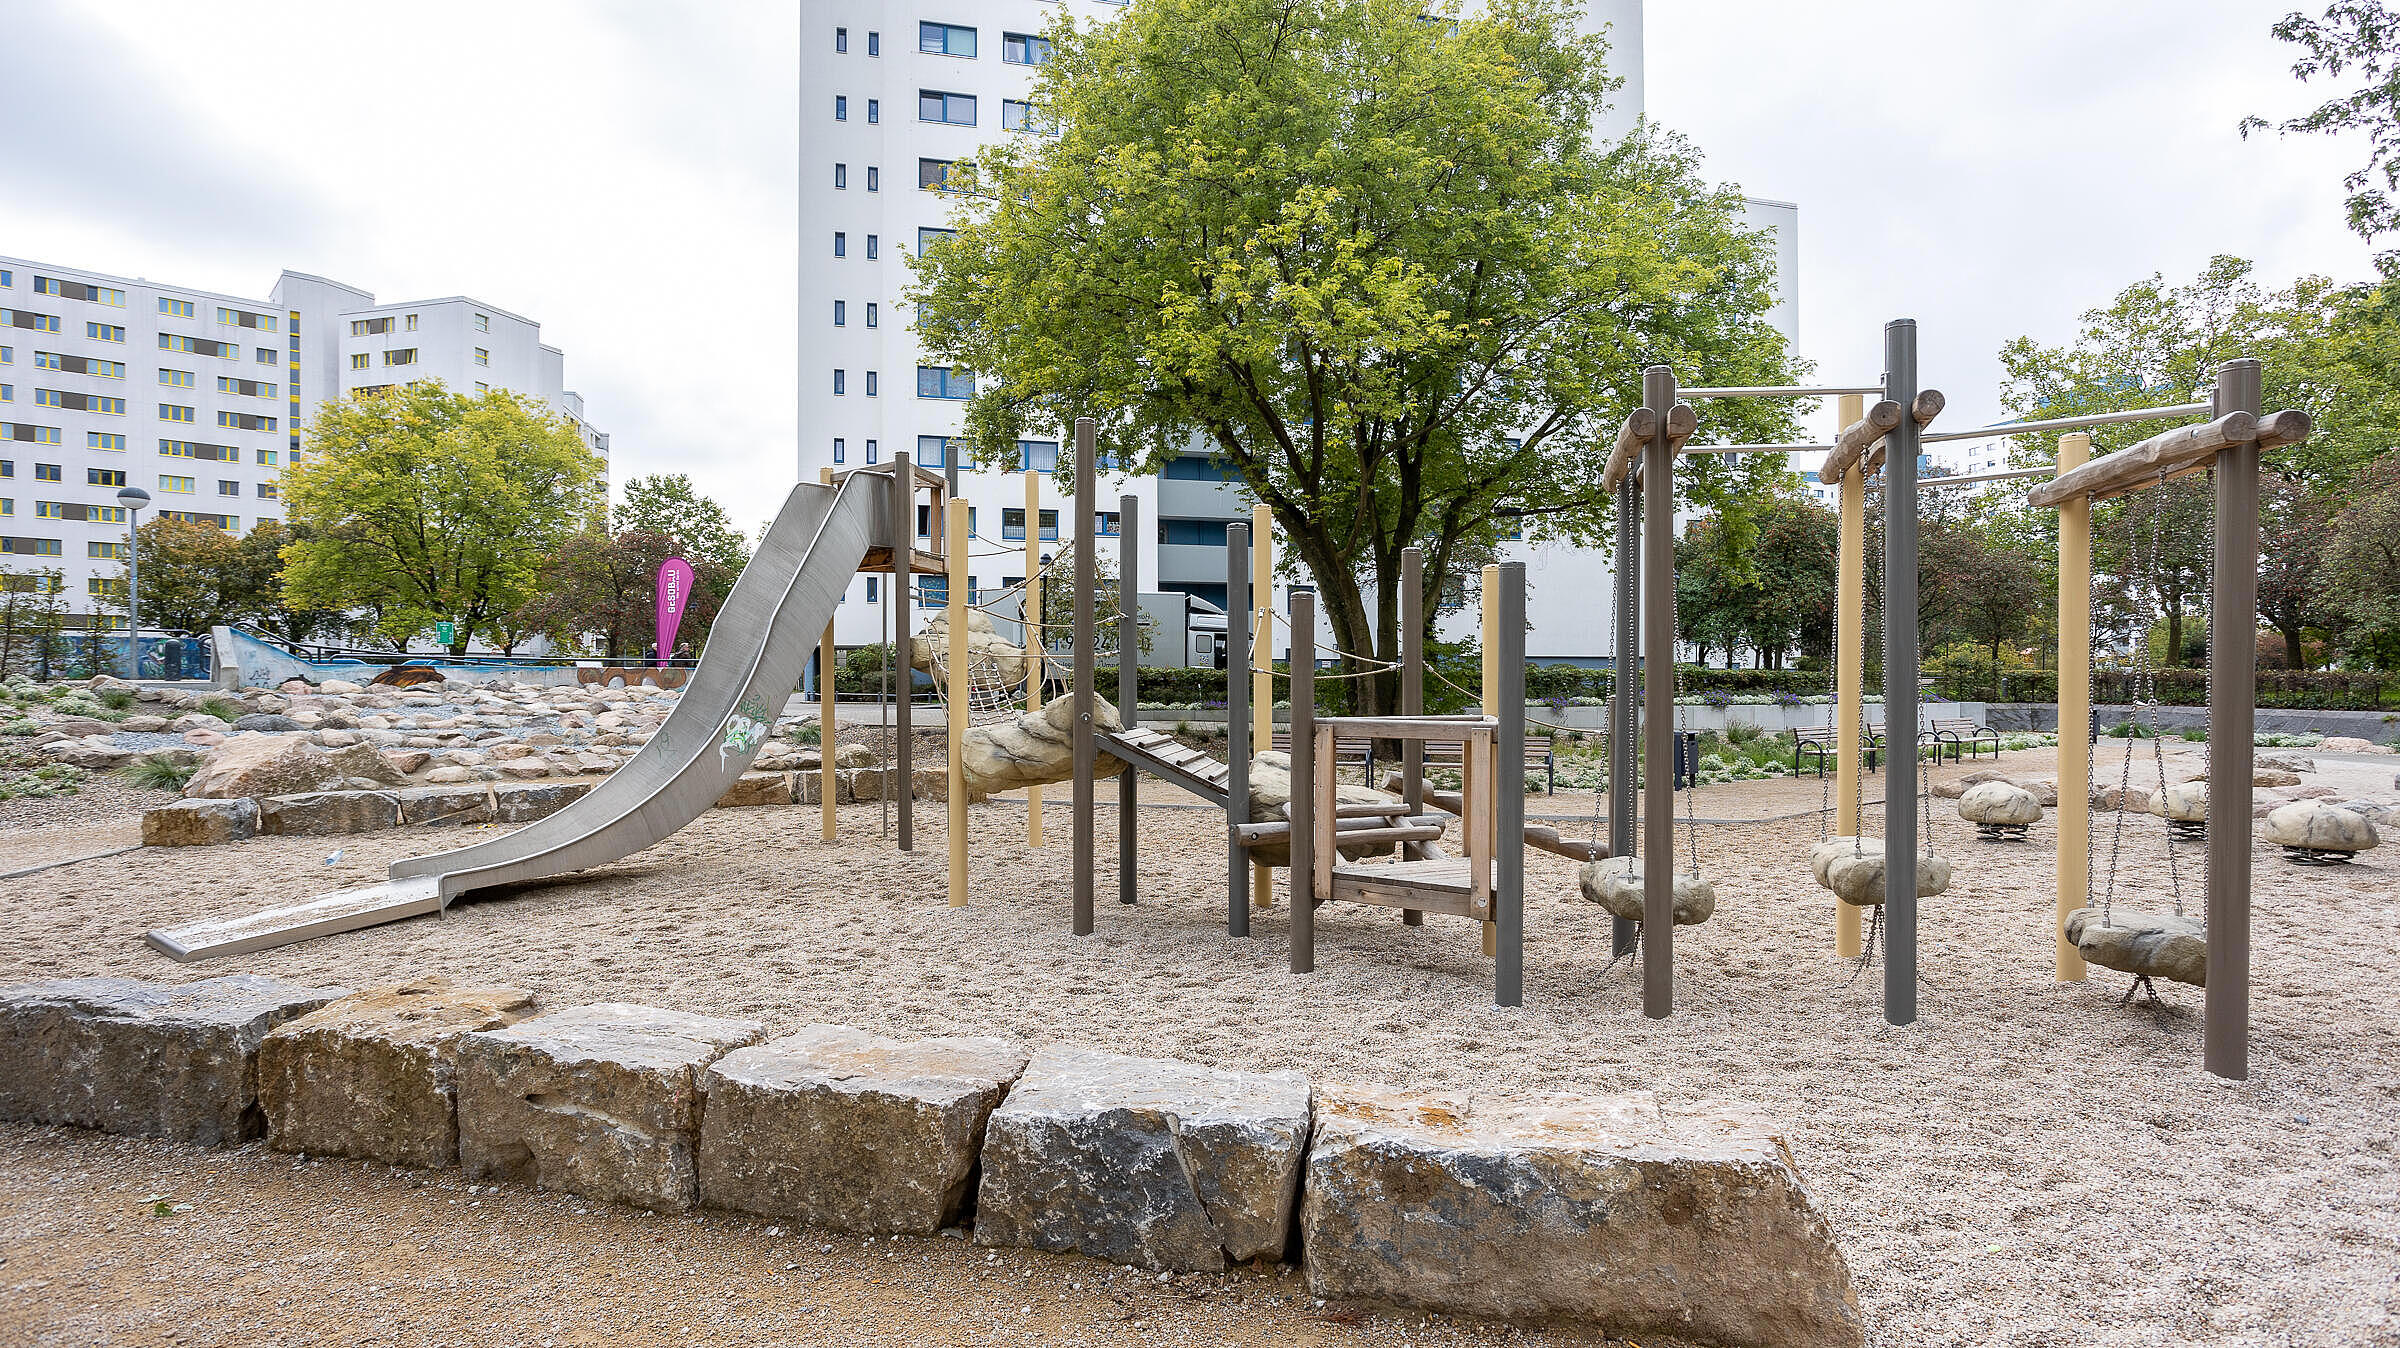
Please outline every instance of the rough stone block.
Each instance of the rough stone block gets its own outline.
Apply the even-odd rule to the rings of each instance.
[[[330,791],[265,798],[259,802],[259,832],[272,835],[330,835],[362,833],[397,826],[400,821],[400,805],[395,793],[376,791]]]
[[[258,1089],[270,1147],[284,1151],[345,1156],[431,1168],[451,1166],[458,1158],[454,1079],[459,1039],[469,1032],[502,1028],[527,1015],[533,1003],[528,993],[508,987],[456,987],[438,976],[401,985],[355,993],[277,1028],[260,1044]]]
[[[793,803],[803,805],[816,805],[822,803],[822,777],[818,771],[812,770],[792,773]],[[837,778],[837,803],[842,799]]]
[[[1977,784],[1962,795],[1958,809],[1959,817],[1968,822],[1998,826],[2027,826],[2039,822],[2043,816],[2042,808],[2034,794],[2012,782],[1992,781]]]
[[[244,798],[227,800],[186,800],[145,811],[142,823],[142,844],[162,847],[212,845],[248,838],[258,831],[259,808],[255,801]]]
[[[1648,1094],[1490,1105],[1362,1088],[1320,1089],[1300,1222],[1311,1292],[1519,1322],[1588,1321],[1614,1336],[1661,1334],[1739,1345],[1857,1345],[1864,1332],[1849,1272],[1783,1143],[1764,1129],[1731,1119],[1679,1118],[1670,1133]]]
[[[489,822],[495,816],[491,800],[482,786],[437,785],[410,789],[393,793],[398,801],[401,823],[409,825],[469,824]]]
[[[120,978],[81,978],[32,983],[0,992],[0,1119],[80,1126],[217,1147],[260,1136],[264,1125],[256,1094],[259,1043],[276,1027],[347,993],[342,987],[309,987],[259,975],[239,974],[174,986]]]
[[[782,773],[746,773],[734,781],[715,804],[716,808],[776,805],[792,804],[792,787],[788,776]]]
[[[1216,1271],[1251,1258],[1279,1259],[1285,1247],[1296,1183],[1310,1128],[1310,1084],[1301,1074],[1240,1072],[1072,1049],[1039,1052],[990,1120],[981,1159],[975,1238],[978,1244],[1079,1252],[1117,1263],[1173,1271]]]
[[[761,1024],[614,1002],[570,1008],[524,1021],[503,1030],[469,1033],[459,1043],[457,1110],[461,1163],[469,1178],[523,1180],[545,1188],[665,1211],[683,1211],[698,1203],[696,1156],[702,1109],[699,1073],[725,1053],[761,1040]]]
[[[699,1157],[700,1196],[709,1206],[796,1219],[822,1228],[857,1233],[931,1235],[959,1220],[990,1112],[1027,1065],[1024,1049],[1000,1038],[890,1039],[841,1026],[813,1025],[785,1038],[732,1052],[710,1066],[702,1079],[706,1100]]]
[[[2322,852],[2354,853],[2374,848],[2380,840],[2372,824],[2362,815],[2319,800],[2300,800],[2271,810],[2257,835],[2267,843]]]
[[[1584,900],[1600,905],[1613,916],[1635,922],[1643,921],[1646,911],[1645,884],[1641,860],[1635,856],[1586,862],[1578,870],[1579,891]],[[1715,893],[1709,881],[1679,870],[1672,875],[1672,911],[1674,926],[1696,925],[1705,921],[1714,913]]]
[[[591,785],[581,782],[500,785],[493,789],[493,798],[497,820],[508,823],[530,823],[556,812],[587,792]]]

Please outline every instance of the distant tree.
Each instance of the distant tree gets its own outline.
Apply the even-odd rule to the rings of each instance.
[[[2343,620],[2325,589],[2324,553],[2334,534],[2334,519],[2342,504],[2329,493],[2273,477],[2262,485],[2262,513],[2267,521],[2263,536],[2274,541],[2263,550],[2258,581],[2257,603],[2260,620],[2281,635],[2278,647],[2285,667],[2296,670],[2307,667],[2305,629],[2335,627]]]
[[[2003,652],[2019,647],[2036,629],[2054,590],[2033,558],[1983,518],[1948,520],[1920,540],[1932,566],[1931,594],[1919,597],[1932,618],[1929,646],[1963,641],[1979,648],[1995,673],[2003,663]]]
[[[501,389],[469,396],[426,382],[330,404],[317,413],[307,458],[284,469],[284,492],[295,537],[284,549],[286,601],[296,606],[369,615],[373,637],[399,648],[443,618],[457,624],[450,653],[463,656],[471,639],[502,636],[503,618],[524,608],[543,563],[598,510],[604,470],[572,423],[536,401]]]
[[[2388,457],[2364,474],[2349,504],[2335,517],[2322,560],[2329,602],[2345,620],[2344,649],[2355,663],[2382,670],[2400,668],[2400,457]]]
[[[656,580],[661,563],[680,551],[666,535],[646,530],[626,530],[612,534],[594,524],[567,540],[545,564],[532,599],[516,620],[524,630],[543,632],[567,647],[582,649],[588,637],[607,659],[639,658],[656,636]],[[696,558],[683,554],[694,565],[694,580],[676,639],[704,647],[716,616],[740,571],[707,554]]]
[[[2355,69],[2360,86],[2276,127],[2281,134],[2333,134],[2348,131],[2365,131],[2369,149],[2368,164],[2345,177],[2347,216],[2351,230],[2369,243],[2400,228],[2400,205],[2391,198],[2400,187],[2400,19],[2380,0],[2336,0],[2315,19],[2293,11],[2271,28],[2274,35],[2305,50],[2291,72],[2305,82],[2321,75],[2331,80]],[[2243,137],[2270,124],[2253,115],[2238,124]],[[2377,261],[2388,273],[2394,270],[2394,255],[2386,252]]]
[[[697,566],[704,558],[739,573],[750,557],[750,545],[720,504],[698,492],[688,474],[676,473],[636,478],[625,484],[624,497],[612,513],[610,531],[618,535],[651,534],[667,539],[672,550],[667,555],[682,555]]]
[[[241,539],[215,526],[160,516],[140,526],[134,537],[138,551],[140,621],[145,626],[204,632],[217,623],[249,620],[260,606],[271,601],[266,593],[245,593],[247,576],[239,561]],[[122,587],[113,587],[100,603],[107,612],[126,613],[130,593]]]
[[[0,572],[0,676],[48,677],[58,672],[67,657],[67,621],[64,572],[56,568]],[[126,673],[122,667],[101,672]]]

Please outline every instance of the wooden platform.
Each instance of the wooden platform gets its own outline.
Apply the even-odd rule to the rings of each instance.
[[[1477,893],[1471,859],[1461,856],[1429,860],[1376,863],[1340,861],[1331,866],[1330,898],[1426,912],[1447,914],[1487,921],[1491,918],[1491,896],[1487,888]]]

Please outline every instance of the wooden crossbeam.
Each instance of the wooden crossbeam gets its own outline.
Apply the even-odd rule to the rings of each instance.
[[[1839,483],[1853,463],[1858,462],[1872,444],[1900,424],[1902,409],[1896,401],[1884,399],[1870,406],[1859,420],[1844,427],[1838,434],[1820,469],[1820,480],[1827,483]]]
[[[2105,499],[2192,472],[2202,471],[2215,462],[2216,455],[2226,448],[2259,440],[2261,420],[2249,412],[2235,411],[2211,421],[2169,429],[2128,448],[2090,461],[2028,491],[2027,504],[2037,507],[2052,507],[2076,498]],[[2304,413],[2274,413],[2279,444],[2295,443],[2307,435],[2308,419]]]
[[[1638,476],[1641,451],[1656,432],[1656,413],[1645,407],[1629,415],[1603,472],[1601,484],[1603,492],[1613,493],[1627,471],[1633,471]],[[1677,452],[1697,429],[1697,411],[1688,403],[1678,402],[1668,411],[1666,429],[1671,452]]]

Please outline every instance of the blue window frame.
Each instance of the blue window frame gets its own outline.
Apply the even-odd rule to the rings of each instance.
[[[872,57],[880,57],[880,31],[870,30],[867,35],[867,56]]]
[[[1040,66],[1051,60],[1052,50],[1051,43],[1041,36],[1013,33],[1003,33],[1003,60],[1007,63]]]
[[[880,577],[871,575],[867,577],[866,596],[866,603],[873,604],[879,602],[879,596],[880,588],[879,583]]]
[[[846,301],[837,298],[833,303],[833,326],[846,326]]]
[[[870,370],[866,372],[865,396],[872,398],[878,396],[878,372]]]
[[[1205,456],[1184,455],[1168,461],[1160,475],[1166,479],[1177,480],[1225,482],[1238,480],[1238,474],[1229,466],[1221,466]]]
[[[923,609],[939,609],[945,607],[947,602],[947,576],[927,575],[916,581],[919,597],[919,607]],[[928,507],[920,507],[921,512]],[[921,531],[920,536],[926,536]]]
[[[970,371],[945,367],[919,366],[917,370],[917,395],[922,398],[938,398],[964,400],[971,399],[975,393],[974,374]]]
[[[833,255],[838,258],[846,257],[846,232],[836,231],[833,236]]]
[[[879,326],[877,302],[869,301],[865,307],[865,326],[869,328],[875,328]]]
[[[847,97],[842,95],[836,95],[834,101],[834,120],[847,120],[848,106]]]
[[[921,52],[967,58],[976,57],[976,29],[959,25],[927,21],[921,21],[919,27],[919,48]]]
[[[916,461],[919,465],[929,467],[945,467],[948,463],[948,448],[950,441],[948,437],[919,435],[916,440]]]
[[[834,31],[834,48],[837,53],[846,53],[848,49],[848,31],[846,27],[837,27]]]
[[[846,449],[845,440],[840,437],[834,437],[832,444],[832,462],[837,465],[846,462]]]
[[[834,187],[838,190],[844,190],[847,186],[846,164],[837,162],[834,166]]]
[[[867,102],[867,121],[871,124],[878,124],[880,120],[880,100],[871,98]]]
[[[1158,540],[1161,544],[1224,547],[1226,542],[1226,522],[1215,520],[1182,519],[1160,519]]]
[[[1121,532],[1121,514],[1116,511],[1100,511],[1095,514],[1094,531],[1096,536],[1107,537],[1118,536]]]
[[[846,392],[846,370],[837,368],[833,370],[832,391],[835,396],[843,396]]]
[[[976,99],[974,95],[931,90],[919,90],[919,115],[921,121],[966,126],[976,126]]]
[[[878,166],[870,165],[866,171],[866,191],[871,193],[880,191]]]
[[[1059,457],[1059,442],[1043,440],[1027,440],[1021,439],[1017,442],[1019,471],[1034,471],[1044,473],[1056,473]]]
[[[874,234],[867,234],[865,248],[865,255],[870,260],[876,259],[879,255],[879,237]]]
[[[920,257],[925,256],[929,248],[954,236],[956,231],[952,229],[933,227],[919,227],[917,234],[917,252]]]
[[[925,158],[919,158],[919,187],[924,190],[943,191],[949,188],[948,177],[954,161]]]
[[[1025,536],[1025,512],[1022,507],[1015,508],[1003,508],[1001,534],[1002,541],[1022,541]]]
[[[1057,541],[1059,537],[1058,524],[1058,511],[1054,509],[1041,509],[1038,516],[1040,541]]]
[[[865,462],[871,466],[879,462],[878,442],[874,439],[868,439],[865,443]]]

